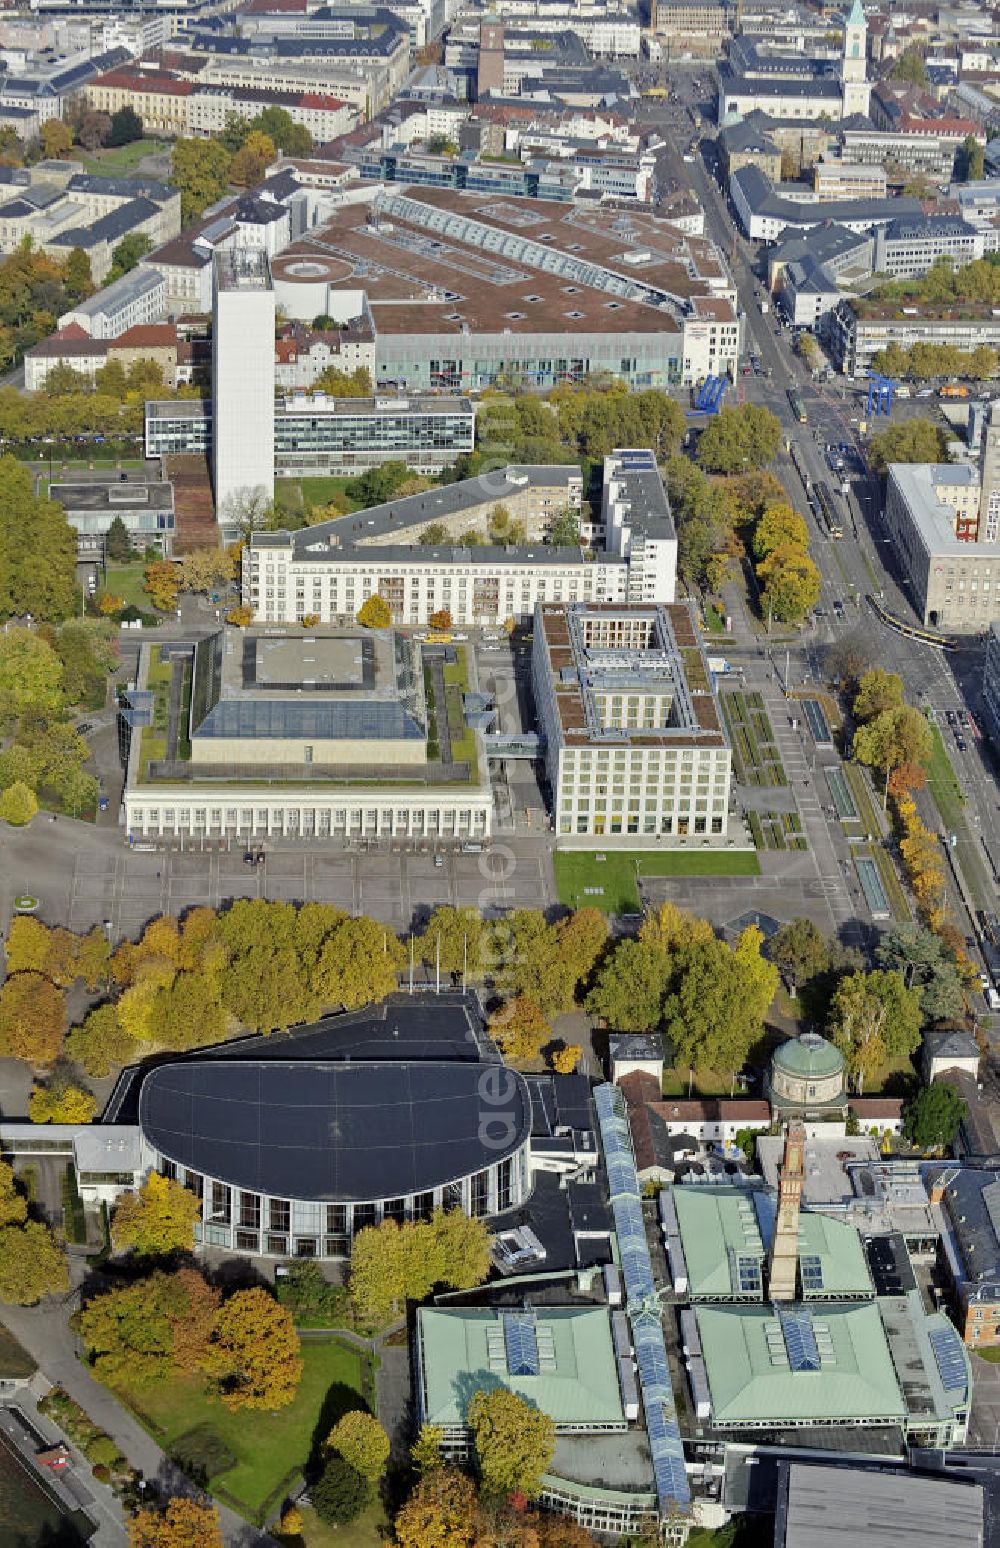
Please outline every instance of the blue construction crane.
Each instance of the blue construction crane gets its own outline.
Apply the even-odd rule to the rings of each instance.
[[[896,384],[891,379],[873,372],[869,376],[869,383],[866,406],[866,418],[877,417],[884,414],[886,418],[891,417],[893,398]]]

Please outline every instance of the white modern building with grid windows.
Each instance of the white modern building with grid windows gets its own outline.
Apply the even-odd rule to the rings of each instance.
[[[732,754],[723,729],[709,671],[687,606],[540,604],[535,609],[532,673],[539,728],[545,739],[547,772],[553,794],[555,831],[562,842],[578,836],[613,842],[635,837],[724,839],[727,831]]]

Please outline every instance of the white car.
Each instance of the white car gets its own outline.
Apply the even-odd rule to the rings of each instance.
[[[455,642],[466,642],[470,637],[464,633],[452,633],[452,640]]]

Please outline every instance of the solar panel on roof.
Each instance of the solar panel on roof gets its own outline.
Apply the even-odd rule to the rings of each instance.
[[[966,1388],[968,1375],[964,1356],[956,1335],[949,1330],[941,1328],[930,1332],[929,1337],[943,1385],[949,1391]]]
[[[507,1312],[502,1314],[508,1373],[512,1376],[537,1376],[539,1372],[539,1358],[534,1317],[529,1313]]]

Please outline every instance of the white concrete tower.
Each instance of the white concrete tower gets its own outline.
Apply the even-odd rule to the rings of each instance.
[[[867,114],[870,103],[870,87],[867,80],[867,22],[861,0],[854,0],[844,22],[844,45],[841,69],[841,80],[843,91],[843,116],[847,117],[855,113]]]
[[[224,543],[238,538],[241,513],[251,498],[274,499],[274,362],[275,300],[267,255],[258,249],[237,248],[216,253],[214,263],[213,314],[213,480],[217,520]]]

